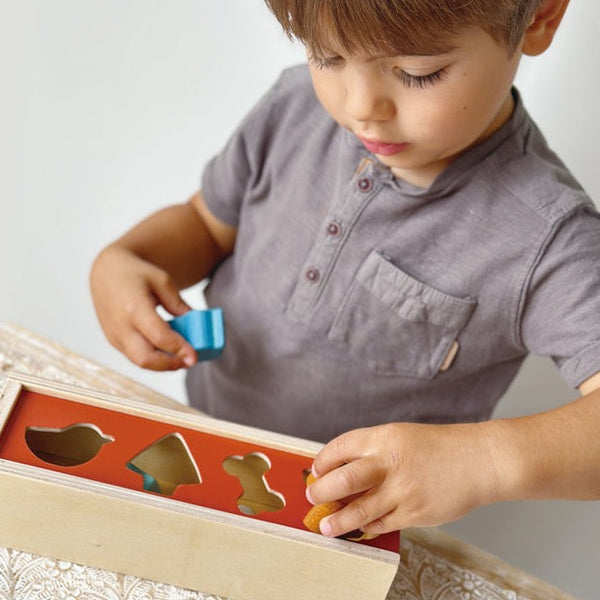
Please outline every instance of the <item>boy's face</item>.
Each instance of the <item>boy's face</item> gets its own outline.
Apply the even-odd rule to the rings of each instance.
[[[520,49],[511,54],[481,28],[470,28],[454,38],[451,47],[445,54],[410,56],[372,56],[360,53],[350,54],[333,44],[330,54],[317,58],[308,57],[315,92],[327,112],[343,127],[354,133],[376,157],[399,177],[418,186],[427,187],[455,159],[464,151],[489,136],[509,118],[514,107],[510,91],[520,58]]]

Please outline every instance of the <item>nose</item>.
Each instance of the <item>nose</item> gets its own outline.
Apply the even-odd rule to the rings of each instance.
[[[374,121],[382,121],[391,119],[395,113],[395,107],[393,99],[386,88],[385,83],[375,76],[362,73],[353,73],[349,78],[346,85],[346,105],[348,113],[356,120],[361,122]]]

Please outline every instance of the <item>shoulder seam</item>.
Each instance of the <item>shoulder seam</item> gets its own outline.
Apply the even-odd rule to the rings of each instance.
[[[561,216],[556,218],[551,222],[544,220],[548,225],[548,228],[544,235],[540,236],[537,250],[531,262],[525,270],[525,276],[520,287],[519,299],[516,306],[513,335],[515,341],[522,350],[527,351],[522,338],[522,322],[526,301],[533,276],[546,250],[551,243],[560,227],[577,211],[586,206],[585,202],[570,207],[570,210],[565,210]]]

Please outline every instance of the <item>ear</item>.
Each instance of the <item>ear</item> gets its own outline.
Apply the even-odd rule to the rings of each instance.
[[[522,50],[524,54],[532,56],[538,55],[544,52],[550,45],[566,10],[569,0],[542,0],[542,1],[524,35]]]

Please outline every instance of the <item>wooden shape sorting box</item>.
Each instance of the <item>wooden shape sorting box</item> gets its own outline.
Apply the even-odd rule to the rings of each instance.
[[[303,475],[321,446],[310,442],[208,418],[19,375],[10,376],[0,396],[0,545],[241,600],[385,598],[398,566],[399,534],[390,534],[362,543],[324,537],[305,530],[301,520],[311,506],[305,498]]]

